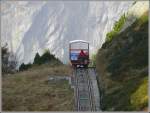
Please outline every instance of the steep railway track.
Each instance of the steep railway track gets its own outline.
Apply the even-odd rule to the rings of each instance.
[[[93,87],[92,82],[90,78],[89,71],[89,69],[79,68],[78,68],[74,70],[75,84],[75,111],[96,111],[95,98],[93,92]]]

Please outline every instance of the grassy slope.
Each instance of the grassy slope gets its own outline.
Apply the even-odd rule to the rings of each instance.
[[[148,12],[145,13],[145,14],[132,25],[123,32],[120,34],[114,37],[111,42],[107,43],[104,43],[102,48],[98,51],[96,62],[97,68],[98,73],[100,74],[99,79],[100,86],[103,93],[102,105],[102,109],[108,111],[114,110],[119,111],[133,111],[143,110],[147,109],[148,103],[148,49]]]
[[[71,75],[71,70],[70,68],[66,66],[50,67],[43,65],[42,66],[34,67],[30,69],[27,71],[19,72],[13,75],[8,76],[10,75],[3,76],[2,83],[2,107],[3,111],[72,111],[73,109],[73,91],[70,87],[67,80],[66,82],[65,80],[53,83],[49,83],[47,78],[51,75]]]

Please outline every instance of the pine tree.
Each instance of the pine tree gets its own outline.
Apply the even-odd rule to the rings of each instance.
[[[13,53],[8,51],[8,46],[6,42],[6,45],[2,47],[1,46],[2,54],[2,72],[3,74],[8,73],[12,73],[16,72],[17,60],[14,54]]]
[[[1,47],[2,53],[2,73],[7,73],[8,71],[8,62],[9,54],[7,46],[7,43],[5,46]]]
[[[34,64],[41,64],[40,60],[40,56],[37,52],[34,59]]]

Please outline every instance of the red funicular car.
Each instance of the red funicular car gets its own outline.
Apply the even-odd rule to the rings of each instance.
[[[73,67],[88,67],[89,61],[89,43],[87,41],[81,40],[72,40],[74,41],[70,41],[69,46],[69,55],[70,61]]]

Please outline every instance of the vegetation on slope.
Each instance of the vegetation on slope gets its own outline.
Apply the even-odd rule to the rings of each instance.
[[[148,105],[148,100],[147,102],[148,98],[148,77],[145,77],[142,82],[138,89],[131,95],[131,104],[135,109],[139,110],[144,107]]]
[[[43,54],[43,55],[40,56],[37,52],[36,54],[32,65],[31,63],[27,64],[22,63],[19,68],[19,71],[23,71],[28,69],[34,66],[38,66],[44,64],[49,64],[50,66],[61,65],[62,65],[62,62],[52,54],[48,51],[50,50],[46,50]]]
[[[8,44],[6,43],[5,45],[1,47],[2,57],[1,55],[2,63],[2,74],[11,73],[12,74],[16,72],[16,67],[18,63],[17,60],[16,56],[11,52],[8,50]]]
[[[124,24],[126,20],[126,17],[124,13],[117,22],[116,21],[113,27],[112,31],[110,31],[110,32],[106,34],[106,42],[110,42],[120,31]]]
[[[44,64],[39,66],[33,67],[29,69],[26,71],[19,72],[12,75],[7,75],[2,78],[2,110],[5,111],[72,111],[73,109],[73,89],[71,89],[69,84],[67,80],[62,80],[51,82],[47,79],[52,76],[57,75],[62,76],[66,75],[67,76],[71,75],[71,69],[67,66],[62,65],[60,66],[55,66],[51,67],[47,65]]]
[[[95,67],[96,65],[96,54],[92,54],[91,59],[90,57],[90,62],[88,66],[89,67]]]
[[[119,34],[114,35],[109,42],[108,44],[107,40],[103,45],[102,48],[98,51],[96,59],[96,66],[97,70],[100,75],[99,77],[99,81],[101,89],[99,90],[103,93],[102,104],[102,109],[106,111],[136,111],[143,110],[147,109],[148,105],[148,51],[148,12],[145,12],[141,18],[137,19],[131,26],[121,33]]]
[[[52,54],[51,54],[47,49],[41,57],[38,53],[35,55],[35,56],[33,64],[35,64],[39,65],[49,63],[53,65],[57,65],[62,64],[61,61]]]
[[[61,79],[57,81],[53,80],[49,80],[50,77],[61,76],[67,76],[71,75],[72,70],[69,66],[65,65],[53,55],[48,51],[44,51],[46,52],[41,56],[37,53],[34,59],[34,60],[33,64],[29,63],[30,64],[24,64],[24,63],[19,67],[19,71],[13,74],[4,73],[4,75],[2,79],[2,110],[5,111],[72,111],[73,109],[73,89],[71,89],[70,85],[67,80],[63,79]]]

